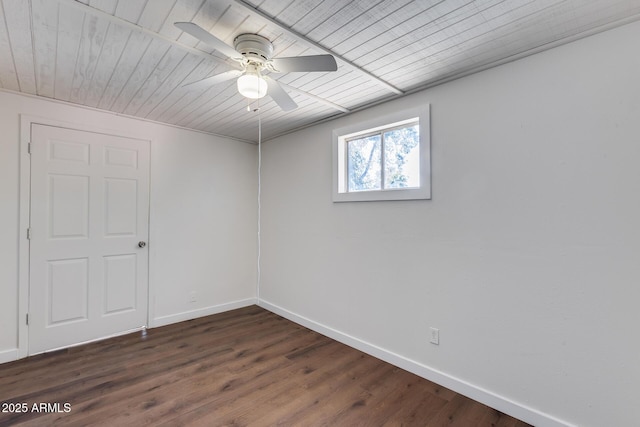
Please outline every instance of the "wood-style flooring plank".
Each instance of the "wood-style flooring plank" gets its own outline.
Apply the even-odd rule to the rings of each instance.
[[[127,335],[0,365],[0,402],[27,403],[27,413],[0,413],[0,426],[32,426],[53,425],[76,426],[150,425],[159,426],[269,426],[273,425],[294,426],[422,426],[527,427],[524,423],[424,379],[298,325],[256,306],[240,309]],[[50,403],[48,411],[32,411],[33,404]],[[70,412],[64,412],[64,404],[70,404]]]

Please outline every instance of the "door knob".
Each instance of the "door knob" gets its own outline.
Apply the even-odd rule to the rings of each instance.
[[[138,245],[140,248],[144,248],[146,246],[146,242],[142,241],[141,240],[138,244]]]

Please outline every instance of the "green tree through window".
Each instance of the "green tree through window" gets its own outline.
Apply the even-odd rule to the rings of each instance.
[[[368,191],[385,189],[416,188],[420,186],[419,135],[419,127],[417,123],[393,129],[386,129],[371,135],[357,137],[347,141],[348,191]]]

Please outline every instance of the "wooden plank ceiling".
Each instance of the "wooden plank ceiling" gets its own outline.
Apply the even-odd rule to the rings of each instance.
[[[263,140],[394,97],[400,96],[534,52],[640,18],[640,0],[329,0],[319,1],[297,0],[0,0],[0,88],[64,101],[250,141],[257,141],[257,113],[247,112],[247,100],[237,93],[234,80],[197,91],[182,85],[232,69],[234,63],[173,25],[177,21],[193,21],[232,46],[234,37],[243,33],[257,33],[273,41],[276,57],[332,53],[338,61],[338,72],[272,74],[300,106],[286,113],[267,97],[260,101]]]

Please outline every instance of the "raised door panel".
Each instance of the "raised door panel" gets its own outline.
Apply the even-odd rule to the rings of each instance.
[[[134,179],[129,179],[107,178],[105,181],[105,197],[104,201],[105,211],[105,236],[113,237],[120,236],[132,236],[137,234],[137,222],[138,218],[137,209],[137,204],[138,192],[137,187],[138,181]]]
[[[47,299],[46,307],[48,312],[47,319],[47,327],[54,327],[61,324],[88,320],[88,294],[89,274],[88,257],[78,259],[54,260],[48,262],[48,270],[46,299]]]
[[[104,314],[112,314],[126,311],[135,310],[137,305],[136,296],[137,268],[137,255],[135,253],[131,254],[104,257],[105,287],[105,295]]]
[[[104,162],[105,166],[126,167],[127,168],[138,169],[138,152],[135,150],[117,147],[105,147]]]
[[[80,143],[53,139],[47,142],[49,157],[49,161],[56,161],[80,163],[85,165],[89,165],[90,157],[89,159],[90,145],[86,143]]]
[[[49,219],[48,224],[49,235],[51,239],[71,238],[88,238],[89,214],[89,176],[83,176],[49,174],[48,178],[49,182],[48,199],[49,210],[48,215]]]

